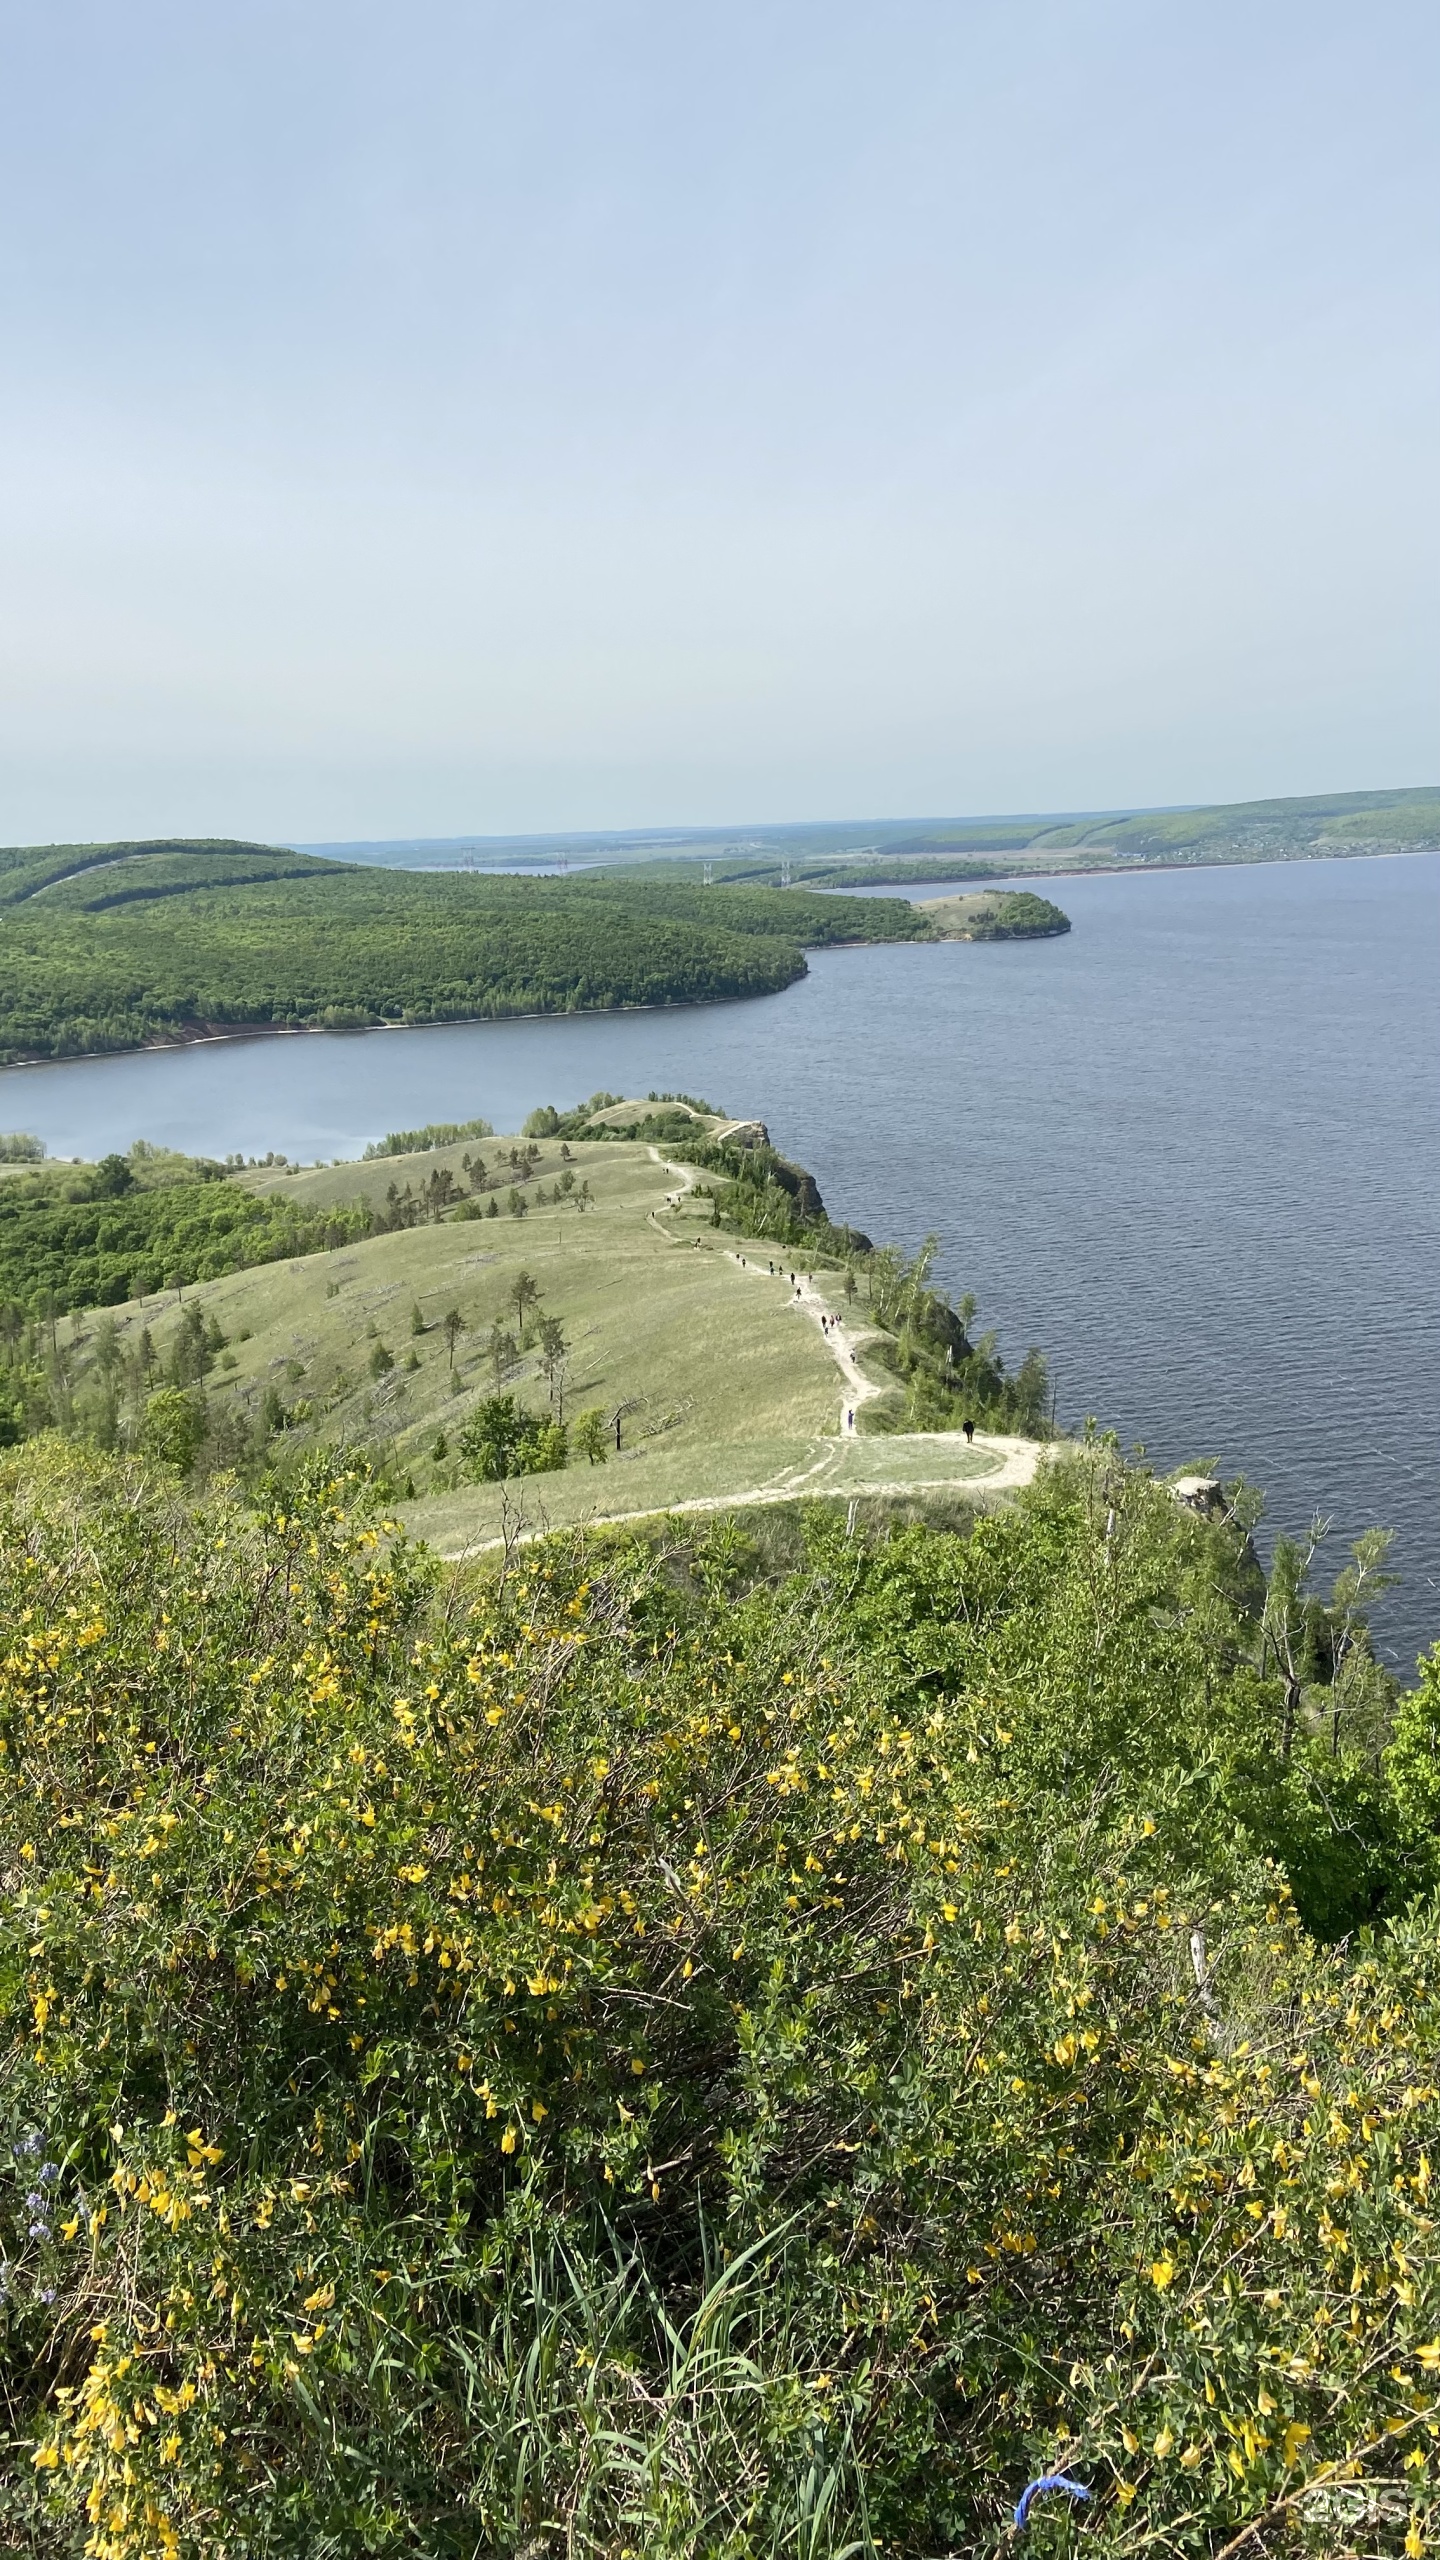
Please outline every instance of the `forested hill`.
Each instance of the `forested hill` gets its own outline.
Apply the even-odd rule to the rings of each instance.
[[[0,853],[0,1061],[121,1049],[228,1028],[343,1027],[695,1002],[774,992],[804,974],[806,945],[930,937],[931,927],[909,905],[677,881],[548,879],[374,871],[246,844],[168,841],[145,844],[35,848]]]
[[[210,887],[337,870],[338,866],[311,855],[238,840],[152,839],[102,843],[0,848],[0,906],[14,906],[66,884],[76,884],[69,904],[91,910],[188,891],[200,883]]]

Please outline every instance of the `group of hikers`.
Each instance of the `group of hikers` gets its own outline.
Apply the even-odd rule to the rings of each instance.
[[[774,1259],[767,1261],[767,1269],[770,1276],[786,1276],[797,1299],[803,1299],[803,1289],[794,1272],[778,1273]],[[821,1332],[828,1339],[832,1332],[840,1331],[841,1321],[839,1316],[823,1310],[820,1315]],[[968,1445],[974,1444],[975,1426],[973,1419],[967,1417],[962,1421],[961,1429]],[[855,1426],[854,1408],[846,1408],[845,1427],[847,1432],[853,1431]],[[742,1255],[738,1257],[741,1269],[748,1268],[747,1258]],[[805,1286],[813,1286],[813,1274],[806,1274]]]

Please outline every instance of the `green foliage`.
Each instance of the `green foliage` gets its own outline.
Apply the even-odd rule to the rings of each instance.
[[[1415,1860],[1415,1884],[1429,1890],[1440,1882],[1440,1648],[1439,1644],[1420,1660],[1418,1687],[1400,1700],[1385,1753],[1385,1773],[1397,1804],[1403,1831]]]
[[[1061,908],[1052,901],[1027,891],[1010,891],[988,898],[984,912],[978,913],[967,929],[972,940],[983,941],[1056,936],[1071,931],[1071,921]]]
[[[50,1190],[26,1191],[21,1178],[0,1184],[0,1298],[28,1311],[102,1307],[241,1269],[350,1243],[372,1231],[370,1211],[358,1203],[309,1212],[276,1195],[261,1199],[219,1180],[183,1180],[148,1189],[96,1181],[96,1197],[69,1202]],[[106,1166],[124,1166],[124,1159],[111,1158]]]
[[[319,858],[235,840],[155,839],[99,844],[0,849],[0,904],[17,907],[45,889],[47,910],[61,905],[71,913],[85,913],[203,888],[329,872],[337,868]]]
[[[173,1468],[181,1477],[188,1476],[206,1436],[206,1421],[203,1402],[193,1391],[168,1386],[155,1392],[147,1399],[140,1436],[141,1452]]]
[[[367,1145],[363,1151],[362,1161],[427,1151],[477,1137],[493,1137],[493,1125],[482,1117],[461,1123],[434,1123],[415,1130],[388,1133],[382,1140]]]
[[[256,1515],[179,1496],[45,1443],[0,1491],[0,1873],[0,2220],[5,2539],[35,2560],[287,2560],[373,2550],[437,2560],[562,2548],[576,2560],[815,2560],[1001,2553],[1024,2482],[1062,2466],[1092,2488],[1083,2538],[1118,2560],[1214,2560],[1252,2523],[1271,2552],[1414,2553],[1427,2536],[1440,2385],[1440,2271],[1430,2190],[1440,2137],[1440,1962],[1428,1909],[1379,1942],[1328,1954],[1306,1942],[1282,1871],[1239,1834],[1226,1787],[1238,1741],[1279,1736],[1284,1682],[1254,1675],[1244,1541],[1097,1452],[967,1539],[916,1530],[872,1548],[821,1522],[778,1587],[729,1527],[670,1551],[632,1541],[552,1543],[467,1586],[441,1583],[343,1479],[312,1471]],[[1072,2523],[1039,2509],[1034,2550],[1072,2550]]]
[[[816,1257],[827,1255],[841,1260],[871,1252],[870,1238],[847,1225],[833,1226],[813,1177],[765,1143],[748,1144],[698,1134],[692,1129],[672,1131],[666,1143],[679,1158],[723,1179],[716,1195],[718,1217],[738,1233]]]
[[[502,1481],[511,1477],[557,1471],[567,1464],[568,1436],[561,1423],[529,1412],[512,1393],[499,1393],[479,1400],[459,1436],[458,1446],[473,1479],[482,1482]]]
[[[1032,1346],[1013,1376],[1008,1375],[993,1332],[973,1340],[969,1331],[976,1307],[968,1295],[957,1309],[930,1280],[939,1239],[930,1236],[913,1259],[890,1247],[874,1248],[863,1265],[870,1309],[886,1335],[866,1353],[893,1374],[905,1389],[903,1402],[867,1410],[867,1426],[883,1430],[955,1430],[966,1417],[995,1429],[1043,1437],[1048,1429],[1049,1375],[1044,1355]]]
[[[651,1092],[647,1100],[653,1108],[634,1112],[621,1123],[598,1117],[621,1106],[625,1098],[603,1090],[569,1111],[560,1112],[552,1105],[539,1106],[523,1123],[526,1136],[628,1143],[638,1141],[673,1146],[687,1145],[706,1134],[695,1122],[724,1117],[714,1106],[688,1094]]]
[[[576,1418],[570,1433],[572,1447],[577,1456],[583,1456],[590,1465],[605,1464],[609,1453],[610,1433],[602,1407],[590,1407],[582,1411]]]
[[[44,1141],[28,1133],[11,1132],[0,1134],[0,1163],[38,1163],[44,1160],[47,1151]]]

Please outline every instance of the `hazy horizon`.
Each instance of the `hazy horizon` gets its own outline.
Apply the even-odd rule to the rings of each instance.
[[[146,0],[45,12],[0,2],[5,400],[0,426],[0,842],[200,833],[319,843],[853,823],[848,810],[1090,813],[1376,788],[1374,776],[1439,770],[1437,202],[1429,171],[1440,23],[1414,0],[1219,5],[1201,18],[1131,0],[802,0],[675,12],[652,0],[538,0],[521,18],[488,0],[422,0],[403,16],[370,0]]]

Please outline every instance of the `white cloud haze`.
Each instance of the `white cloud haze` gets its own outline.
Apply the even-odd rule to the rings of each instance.
[[[302,838],[1116,805],[1437,780],[1437,203],[1431,170],[1440,20],[1418,4],[1219,0],[1203,13],[1157,0],[531,0],[521,12],[479,0],[128,0],[0,7],[0,842],[188,829]]]

